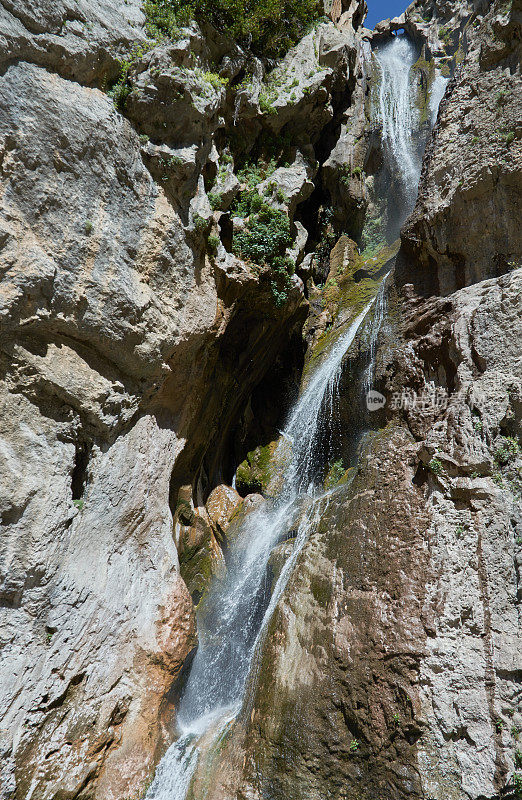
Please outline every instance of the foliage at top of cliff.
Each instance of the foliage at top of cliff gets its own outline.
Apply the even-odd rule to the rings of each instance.
[[[209,22],[219,30],[234,39],[238,44],[251,50],[258,55],[273,58],[282,56],[287,50],[298,42],[314,22],[321,18],[323,11],[322,3],[317,0],[145,0],[144,9],[147,18],[150,33],[155,36],[166,35],[175,39],[180,27],[195,19],[199,23]]]

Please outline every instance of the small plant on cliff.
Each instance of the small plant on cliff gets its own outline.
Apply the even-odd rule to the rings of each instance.
[[[522,753],[521,751],[517,749],[514,754],[514,760],[515,768],[518,769],[522,768]]]
[[[123,111],[125,107],[127,99],[132,89],[131,82],[129,76],[131,70],[134,65],[138,63],[145,53],[155,46],[155,41],[148,41],[146,43],[134,46],[125,57],[119,61],[120,72],[117,79],[107,93],[112,99],[115,106],[119,111]]]
[[[513,784],[515,792],[517,797],[522,797],[522,774],[518,773],[513,774]]]
[[[483,425],[482,421],[479,417],[475,416],[473,420],[473,426],[476,432],[480,432],[479,433],[483,431]]]
[[[221,207],[222,201],[222,197],[221,193],[217,192],[210,192],[208,195],[208,200],[213,211],[217,210]]]
[[[80,511],[82,511],[84,507],[84,500],[82,499],[74,499],[73,501],[73,505]]]
[[[93,229],[93,224],[91,220],[86,220],[84,228],[86,234],[89,236]]]
[[[221,77],[218,73],[207,71],[202,74],[203,80],[211,86],[217,92],[221,91],[221,89],[226,87],[229,83],[229,79],[225,77]]]
[[[358,740],[357,739],[353,739],[350,744],[349,748],[349,752],[353,754],[357,752],[359,748],[360,744]]]
[[[433,458],[429,463],[429,468],[433,474],[437,475],[441,475],[443,471],[443,467],[442,463],[439,459],[435,458]]]
[[[212,255],[216,255],[220,241],[219,237],[215,234],[211,234],[208,238],[207,242],[207,246],[209,251]]]
[[[327,475],[325,479],[325,489],[331,488],[337,484],[343,478],[345,471],[342,458],[332,463],[329,467]]]
[[[499,465],[504,466],[519,455],[520,451],[518,440],[513,437],[501,437],[500,443],[495,452],[495,460]]]

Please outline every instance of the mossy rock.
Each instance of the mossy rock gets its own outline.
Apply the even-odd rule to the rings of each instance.
[[[328,311],[332,324],[318,337],[309,354],[303,375],[304,383],[309,378],[322,358],[324,353],[329,350],[335,341],[346,329],[376,295],[385,276],[387,266],[397,254],[400,246],[399,240],[390,245],[385,245],[371,252],[359,253],[355,242],[343,234],[332,251],[328,279],[321,293],[323,305]]]
[[[236,473],[236,489],[243,496],[257,493],[262,494],[266,493],[270,482],[271,474],[270,468],[273,454],[277,445],[277,441],[274,441],[267,445],[258,447],[254,450],[249,452],[246,459],[238,466]]]
[[[183,528],[180,536],[179,553],[180,573],[186,584],[195,605],[197,605],[208,588],[215,572],[215,562],[216,558],[212,540],[212,531],[209,525],[200,517],[195,517],[194,524],[189,527]]]

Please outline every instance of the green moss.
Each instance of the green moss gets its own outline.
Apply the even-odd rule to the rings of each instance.
[[[271,479],[271,462],[277,443],[275,441],[265,446],[260,446],[247,454],[247,458],[238,467],[236,473],[236,487],[238,492],[243,495],[254,493],[266,493]]]

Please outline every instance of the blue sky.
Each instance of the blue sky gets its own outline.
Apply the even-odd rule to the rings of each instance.
[[[369,12],[365,22],[365,27],[373,29],[375,25],[383,19],[392,18],[400,14],[406,9],[409,4],[409,0],[367,0]]]

